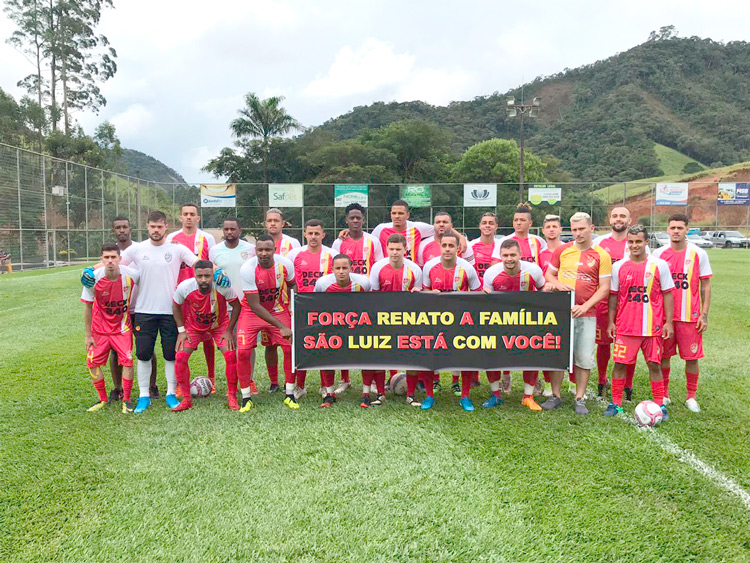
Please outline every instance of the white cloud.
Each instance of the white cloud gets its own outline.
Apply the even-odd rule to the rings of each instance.
[[[407,78],[414,65],[414,57],[406,53],[401,54],[395,53],[392,45],[370,38],[365,41],[359,49],[355,50],[349,45],[340,48],[327,74],[312,81],[304,88],[303,93],[308,96],[318,98],[339,98],[376,91],[382,87],[397,84]]]
[[[187,169],[198,171],[207,164],[209,160],[216,157],[219,153],[222,147],[210,147],[204,145],[188,149],[185,156],[182,160],[182,165]],[[187,181],[191,181],[195,178],[186,178]]]
[[[409,101],[420,100],[435,105],[446,105],[452,101],[470,98],[475,94],[476,83],[470,74],[462,71],[453,71],[441,69],[424,69],[417,72],[409,77],[409,79],[399,86],[395,95],[396,101]]]
[[[126,110],[112,117],[110,120],[115,126],[119,137],[125,141],[129,138],[138,137],[147,132],[146,130],[151,126],[154,120],[154,116],[152,112],[142,104],[134,104],[129,106]]]

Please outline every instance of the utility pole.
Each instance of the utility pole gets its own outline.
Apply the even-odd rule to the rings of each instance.
[[[525,141],[524,124],[526,116],[534,118],[538,117],[541,101],[540,97],[534,97],[531,104],[520,103],[516,103],[515,98],[511,96],[507,98],[506,105],[506,113],[507,117],[512,118],[520,117],[520,142],[519,146],[520,150],[519,181],[519,203],[523,203],[524,199],[523,195],[524,175],[524,148]]]

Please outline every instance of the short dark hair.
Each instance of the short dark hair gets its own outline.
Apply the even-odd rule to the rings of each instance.
[[[514,239],[510,238],[503,240],[500,246],[501,250],[505,248],[511,248],[515,247],[519,249],[520,252],[520,246],[518,242]]]
[[[334,256],[333,261],[334,262],[337,260],[342,259],[346,259],[350,265],[352,264],[352,260],[351,259],[348,255],[341,253]]]
[[[400,206],[405,207],[407,211],[411,210],[407,202],[401,199],[396,199],[398,200],[393,201],[390,207],[391,209],[395,206]]]
[[[165,213],[161,211],[155,210],[149,213],[147,219],[147,223],[155,223],[162,222],[167,223],[167,217]]]
[[[101,247],[101,253],[115,251],[119,256],[120,252],[120,251],[119,247],[115,244],[111,243],[106,243],[108,244],[103,244]]]
[[[240,222],[237,216],[228,216],[223,219],[223,222],[230,221],[230,222],[234,222],[236,223],[238,228],[241,228]]]
[[[366,214],[366,209],[360,204],[355,202],[350,204],[345,207],[345,216],[348,216],[349,213],[354,210],[358,210],[359,211],[364,215]]]
[[[405,236],[399,233],[395,233],[391,235],[390,235],[387,240],[387,244],[395,243],[402,244],[406,249],[407,242]]]
[[[674,214],[669,217],[668,222],[669,223],[673,221],[678,221],[683,222],[686,226],[689,224],[689,220],[686,214],[682,213],[676,213],[678,214]]]
[[[113,226],[116,221],[126,221],[130,226],[130,221],[128,217],[120,215],[119,215],[115,217],[113,221]]]
[[[433,217],[433,220],[440,216],[447,216],[452,223],[452,217],[449,212],[444,211],[440,211],[440,212],[435,213]]]
[[[438,235],[435,238],[441,243],[444,238],[448,238],[451,237],[455,239],[456,240],[456,244],[459,245],[459,237],[456,233],[452,232],[449,231]]]
[[[309,227],[320,227],[324,229],[323,223],[321,220],[317,219],[311,219],[307,221],[306,220],[304,227],[306,229]]]
[[[211,261],[207,260],[198,260],[193,266],[193,270],[200,269],[205,269],[207,268],[213,270],[213,264]]]
[[[197,214],[198,212],[199,214],[199,209],[197,205],[193,203],[185,203],[181,205],[180,209],[181,213],[182,211],[185,207],[191,207],[195,208]]]
[[[519,203],[516,208],[514,214],[517,213],[521,213],[528,214],[531,218],[532,212],[532,211],[528,204],[524,203]]]
[[[639,234],[644,234],[644,239],[647,240],[649,239],[649,234],[647,229],[644,225],[636,224],[628,228],[628,234],[631,235],[636,236]]]
[[[261,234],[256,240],[256,244],[259,242],[272,241],[275,246],[275,242],[272,236],[268,234]]]

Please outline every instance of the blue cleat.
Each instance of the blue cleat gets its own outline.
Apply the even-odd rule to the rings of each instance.
[[[434,397],[425,397],[425,398],[422,402],[421,406],[421,410],[426,411],[426,410],[430,410],[434,405],[435,401]]]
[[[475,407],[473,403],[469,397],[465,397],[460,400],[460,404],[462,408],[465,412],[473,412],[475,411]]]
[[[662,422],[665,422],[669,420],[669,415],[667,409],[665,405],[663,405],[661,406],[662,416]]]
[[[610,403],[602,415],[606,416],[613,417],[619,414],[623,413],[623,408],[614,404],[615,403],[611,402]]]
[[[482,404],[482,408],[492,408],[497,407],[503,405],[503,400],[499,397],[495,395],[491,395],[489,399]]]
[[[142,397],[139,397],[135,408],[133,411],[136,415],[144,412],[149,408],[150,404],[150,397],[146,396]]]
[[[180,403],[175,394],[168,394],[165,399],[166,401],[167,406],[171,409],[173,409],[179,405]]]

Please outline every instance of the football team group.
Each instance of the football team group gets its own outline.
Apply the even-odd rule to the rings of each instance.
[[[157,397],[155,343],[160,335],[166,381],[166,405],[176,412],[191,409],[189,357],[202,344],[212,388],[215,394],[214,345],[225,356],[228,408],[248,413],[259,391],[254,378],[255,352],[259,339],[264,346],[270,393],[279,393],[278,347],[283,351],[283,404],[296,411],[305,392],[306,372],[292,369],[290,292],[334,292],[575,291],[572,310],[574,370],[569,376],[575,414],[588,414],[585,400],[591,369],[598,368],[598,396],[612,395],[604,414],[611,417],[623,412],[623,400],[631,400],[635,367],[639,350],[647,363],[653,399],[661,407],[664,421],[668,418],[670,358],[678,353],[685,363],[688,410],[700,411],[696,398],[703,333],[707,328],[712,273],[706,252],[687,241],[688,217],[677,213],[668,219],[669,244],[650,252],[647,228],[632,224],[629,210],[619,206],[609,212],[610,233],[595,238],[591,216],[580,211],[569,218],[573,241],[563,244],[561,217],[547,214],[540,237],[530,233],[532,217],[529,207],[520,204],[514,213],[511,236],[498,237],[498,217],[486,212],[479,223],[480,238],[469,241],[454,228],[449,213],[436,213],[433,224],[411,221],[408,203],[397,199],[390,208],[391,222],[378,225],[370,234],[363,230],[367,210],[355,203],[345,209],[346,226],[330,248],[322,244],[326,235],[322,221],[311,219],[304,224],[305,245],[282,232],[286,222],[280,209],[269,209],[265,215],[265,232],[252,244],[242,238],[242,226],[236,216],[224,219],[222,243],[200,228],[199,209],[193,204],[181,206],[181,229],[169,234],[166,214],[155,210],[147,217],[148,238],[139,243],[132,241],[129,219],[120,216],[112,223],[116,242],[103,245],[100,264],[85,269],[82,276],[87,364],[99,399],[88,411],[96,412],[121,399],[123,412],[143,413]],[[553,410],[563,405],[564,372],[524,371],[522,405],[532,411]],[[406,403],[426,411],[433,407],[440,384],[438,373],[406,372]],[[362,370],[362,408],[384,404],[387,387],[385,370]],[[321,370],[321,407],[329,407],[352,386],[348,370],[335,385],[335,371]],[[480,384],[477,371],[453,372],[451,388],[465,411],[475,410],[469,393]],[[487,371],[490,395],[481,407],[499,407],[512,389],[511,372]],[[133,380],[133,334],[137,364],[138,400],[131,403]],[[114,387],[107,397],[104,372],[109,356]],[[610,383],[607,370],[611,359],[615,360]],[[541,405],[534,398],[538,394],[547,398]]]

